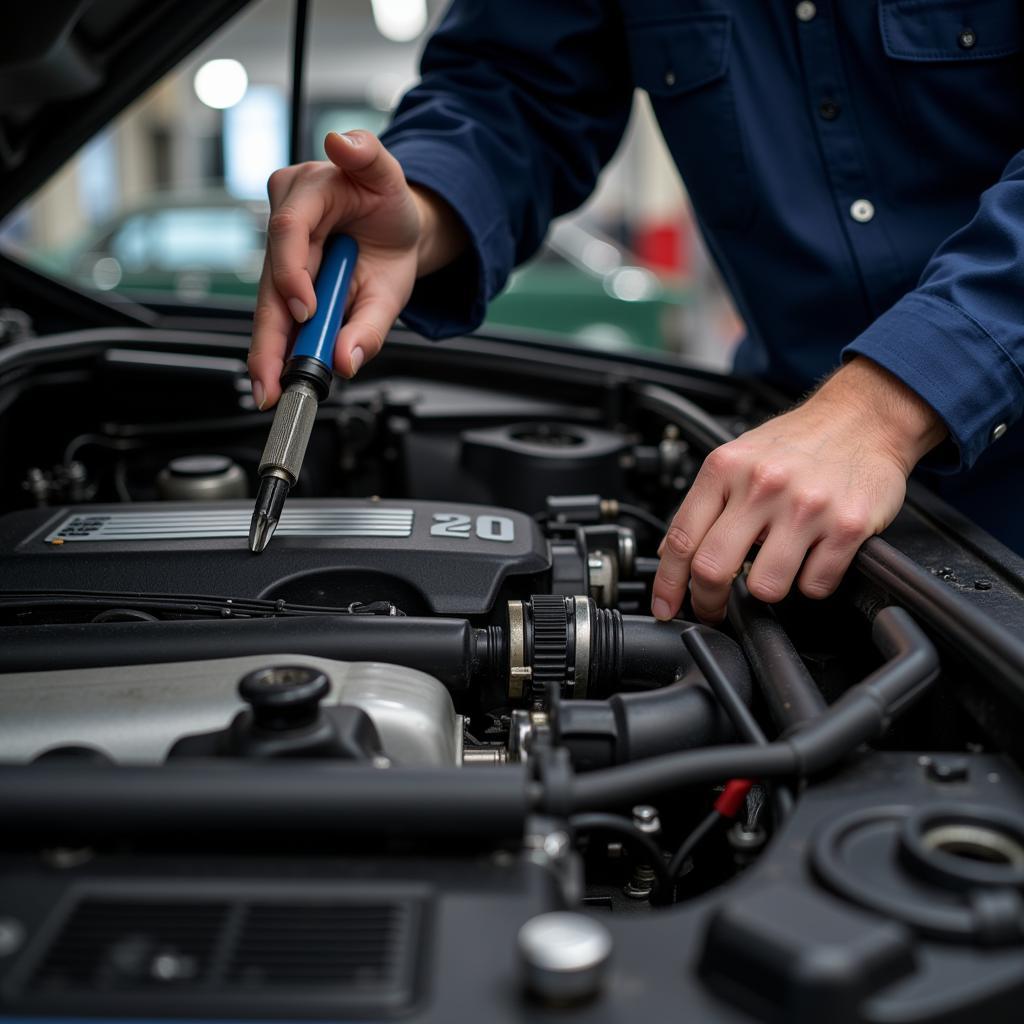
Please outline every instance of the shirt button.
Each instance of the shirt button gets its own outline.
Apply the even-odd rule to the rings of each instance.
[[[819,106],[819,113],[822,118],[827,121],[831,121],[836,119],[840,112],[840,105],[835,101],[831,99],[823,99]]]
[[[1000,439],[1008,430],[1006,423],[1000,423],[993,428],[990,439],[990,442],[994,442]]]
[[[975,46],[977,39],[975,31],[969,27],[965,27],[960,30],[958,37],[958,43],[961,48],[966,49],[970,49]]]
[[[664,77],[665,84],[669,86],[673,86],[676,81],[676,77],[673,71],[667,71]]]
[[[875,214],[875,209],[873,204],[870,200],[861,198],[854,201],[850,207],[850,215],[857,223],[866,223],[872,220]]]
[[[814,19],[817,13],[816,5],[810,0],[802,0],[795,6],[795,13],[798,20],[802,22],[809,22]]]

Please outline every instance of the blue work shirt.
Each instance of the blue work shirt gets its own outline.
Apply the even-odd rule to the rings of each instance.
[[[552,218],[582,203],[622,137],[635,87],[646,91],[692,200],[703,234],[749,328],[736,360],[736,371],[765,377],[796,394],[853,354],[864,354],[899,377],[939,413],[951,439],[928,460],[953,475],[936,488],[1006,542],[1024,552],[1024,474],[1018,471],[1024,431],[1012,426],[1024,409],[1024,126],[1020,0],[456,0],[424,50],[421,82],[405,96],[384,139],[411,181],[427,186],[449,202],[468,228],[471,248],[455,265],[420,281],[402,318],[415,329],[435,339],[475,329],[514,266],[537,250]]]

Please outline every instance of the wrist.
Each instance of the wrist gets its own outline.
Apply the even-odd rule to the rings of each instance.
[[[908,475],[920,459],[946,437],[947,431],[943,422],[934,409],[896,376],[868,358],[857,355],[824,383],[814,397],[836,403],[849,411],[856,427],[895,457]]]
[[[452,207],[435,192],[421,185],[413,184],[410,188],[420,219],[420,231],[417,253],[417,276],[422,277],[435,272],[455,261],[469,243],[469,237],[464,225]]]

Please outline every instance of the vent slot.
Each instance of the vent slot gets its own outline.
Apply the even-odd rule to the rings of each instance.
[[[209,975],[216,946],[228,916],[229,904],[208,902],[182,903],[138,903],[86,900],[79,903],[32,977],[31,988],[53,992],[74,990],[113,991],[129,989],[168,988],[202,983]]]
[[[409,927],[409,906],[384,904],[306,905],[268,903],[248,906],[227,972],[227,982],[243,986],[320,985],[389,989],[399,983],[405,955],[403,938]]]
[[[156,891],[110,894],[85,893],[63,916],[45,949],[37,944],[13,973],[20,980],[0,995],[0,1013],[22,1010],[55,1015],[150,1016],[159,1006],[161,1015],[240,1019],[249,1015],[339,1019],[349,1014],[369,1018],[400,1012],[415,1002],[425,921],[425,894],[362,891],[350,892],[344,887],[288,886],[207,890],[165,884]]]

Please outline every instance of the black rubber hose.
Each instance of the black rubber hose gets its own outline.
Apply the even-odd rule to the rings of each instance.
[[[193,831],[289,835],[310,831],[324,835],[423,836],[457,839],[520,836],[529,811],[554,803],[571,812],[629,805],[692,785],[736,777],[767,778],[812,775],[827,768],[885,730],[891,718],[900,713],[930,685],[939,670],[936,650],[906,612],[896,607],[880,610],[873,625],[874,641],[890,660],[843,696],[817,720],[788,739],[763,746],[736,745],[665,756],[567,779],[562,792],[539,792],[522,766],[504,766],[470,774],[450,769],[376,769],[344,763],[201,763],[127,768],[59,762],[0,767],[0,818],[11,833],[114,835]]]
[[[680,394],[659,385],[638,385],[634,390],[639,406],[678,424],[686,439],[710,451],[734,439],[734,435],[696,404]]]
[[[678,751],[730,742],[738,736],[729,714],[716,698],[683,641],[683,632],[698,634],[732,682],[731,692],[747,704],[752,699],[752,682],[741,651],[728,637],[707,627],[674,622],[664,624],[645,616],[621,616],[621,640],[615,645],[621,659],[615,675],[621,679],[648,687],[643,691],[616,693],[603,700],[562,700],[555,711],[559,742],[569,749],[575,770],[586,771]]]
[[[819,689],[771,608],[751,595],[742,576],[734,582],[728,605],[729,619],[735,628],[773,720],[783,735],[817,718],[828,706]]]
[[[53,761],[28,766],[0,766],[0,819],[18,834],[54,838],[216,833],[286,837],[297,834],[339,837],[448,838],[465,842],[521,839],[532,799],[526,768],[513,765],[475,773],[443,768],[377,769],[347,762],[281,761],[185,761],[158,766],[124,767]]]
[[[561,702],[557,714],[559,742],[569,750],[575,771],[589,771],[635,760],[735,741],[736,735],[731,721],[706,684],[689,679],[655,690],[618,694],[602,701],[571,700]]]
[[[569,803],[572,810],[622,807],[689,786],[732,778],[768,778],[812,776],[836,764],[863,743],[883,733],[892,717],[900,713],[932,683],[940,666],[935,648],[906,612],[896,606],[880,610],[872,626],[875,644],[889,660],[826,710],[821,717],[787,739],[764,745],[732,745],[659,757],[577,777],[572,781]]]
[[[741,650],[735,642],[718,630],[681,621],[661,622],[649,616],[623,615],[622,620],[621,660],[617,675],[621,681],[649,688],[670,684],[684,676],[693,666],[693,659],[681,638],[684,630],[697,631],[704,638],[714,657],[736,683],[746,701],[750,701],[752,685],[749,672]]]
[[[464,619],[375,616],[310,616],[306,617],[215,621],[110,622],[99,625],[6,626],[0,651],[0,673],[205,660],[250,655],[300,654],[348,661],[379,661],[384,651],[388,660],[432,674],[454,692],[468,688],[474,676],[475,636],[470,624]]]

